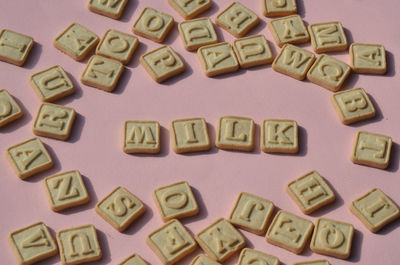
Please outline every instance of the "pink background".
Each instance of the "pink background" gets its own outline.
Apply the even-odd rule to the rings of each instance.
[[[116,90],[112,94],[81,84],[79,80],[87,61],[76,62],[53,47],[52,40],[72,22],[79,22],[101,37],[109,28],[131,33],[131,27],[144,7],[149,6],[173,15],[178,23],[183,19],[168,5],[167,0],[130,0],[121,19],[115,20],[90,12],[87,8],[87,1],[55,0],[0,0],[0,27],[9,29],[34,37],[35,44],[25,66],[19,67],[0,61],[0,87],[9,91],[23,107],[25,115],[22,119],[0,129],[0,148],[3,154],[0,158],[0,250],[1,264],[15,264],[16,260],[7,241],[7,233],[41,220],[55,232],[67,228],[91,223],[97,228],[103,254],[100,264],[115,264],[136,252],[152,265],[161,263],[145,243],[145,236],[163,224],[152,198],[152,192],[155,188],[185,179],[192,187],[200,207],[200,215],[182,220],[183,224],[194,234],[220,217],[227,218],[239,193],[245,191],[261,196],[273,201],[277,207],[314,221],[321,216],[352,223],[356,229],[351,257],[345,261],[315,254],[308,248],[299,256],[268,243],[262,237],[243,231],[249,247],[277,256],[286,265],[299,261],[325,258],[333,264],[399,264],[398,238],[400,238],[399,219],[376,234],[371,233],[348,209],[350,202],[375,187],[379,187],[395,201],[400,203],[399,158],[399,140],[400,119],[398,103],[400,98],[399,82],[395,63],[400,53],[400,35],[398,29],[400,2],[396,0],[377,1],[373,0],[297,0],[300,14],[307,23],[339,21],[344,25],[349,42],[376,43],[383,44],[387,49],[388,73],[383,76],[352,74],[343,89],[362,87],[370,94],[378,111],[376,118],[349,126],[342,125],[330,101],[331,92],[307,81],[301,82],[273,71],[270,65],[248,69],[209,79],[203,74],[196,53],[186,51],[180,39],[176,25],[165,41],[184,58],[186,72],[162,84],[155,83],[139,63],[139,56],[161,45],[140,37],[140,46],[124,73]],[[168,129],[170,121],[180,118],[203,117],[208,121],[210,137],[214,143],[218,118],[224,115],[250,116],[258,124],[265,118],[295,119],[300,126],[300,152],[296,155],[273,155],[260,152],[258,126],[255,151],[250,153],[218,150],[214,147],[208,152],[177,155],[171,149]],[[75,108],[78,114],[70,140],[66,142],[40,137],[55,159],[55,168],[23,181],[19,180],[4,155],[5,148],[35,136],[32,132],[33,121],[41,102],[28,82],[30,75],[56,64],[61,65],[69,74],[76,86],[76,93],[56,103]],[[125,186],[147,205],[147,213],[123,233],[119,233],[94,212],[94,205],[118,185]],[[77,168],[82,173],[91,197],[89,204],[57,213],[51,211],[42,182],[45,176]],[[337,201],[309,216],[303,215],[285,191],[285,184],[311,170],[317,170],[336,191]],[[386,171],[353,164],[349,159],[355,133],[360,129],[392,136],[394,143],[390,167]],[[123,122],[134,120],[158,120],[162,127],[162,151],[160,155],[128,155],[122,152]],[[262,33],[267,37],[275,55],[280,52],[266,26],[270,19],[262,16],[260,0],[240,0],[261,17],[261,23],[247,35]],[[213,0],[213,8],[202,15],[214,19],[232,0]],[[220,41],[232,42],[234,38],[227,32],[215,26]],[[332,54],[337,58],[349,63],[348,52]],[[58,255],[39,264],[61,264]],[[201,249],[178,263],[187,264]],[[236,257],[226,263],[234,264],[238,261]],[[309,44],[301,46],[311,49]]]

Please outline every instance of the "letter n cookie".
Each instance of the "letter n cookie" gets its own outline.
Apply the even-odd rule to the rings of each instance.
[[[123,148],[124,152],[129,153],[150,153],[154,154],[160,152],[160,124],[156,121],[126,121],[124,128],[124,144]]]
[[[235,229],[233,225],[226,220],[221,218],[204,229],[196,235],[196,239],[200,246],[205,251],[208,256],[217,261],[222,263],[240,250],[245,247],[246,243],[242,235]]]
[[[1,127],[23,116],[23,112],[20,107],[9,93],[5,90],[0,90],[0,127]]]
[[[17,258],[19,264],[23,265],[27,265],[32,264],[47,258],[54,256],[58,254],[58,249],[48,229],[44,223],[39,222],[29,226],[10,233],[9,238],[9,242]]]
[[[252,36],[238,39],[233,42],[233,48],[234,50],[240,65],[242,68],[246,68],[259,65],[267,64],[272,62],[274,58],[270,49],[267,41],[264,35],[256,35]]]
[[[257,263],[265,265],[279,265],[280,263],[279,259],[277,257],[258,251],[249,248],[245,248],[241,251],[238,263],[238,265],[246,265],[250,264]]]
[[[223,42],[220,43],[204,46],[198,49],[197,53],[206,76],[210,77],[222,74],[227,73],[233,72],[239,69],[239,64],[237,60],[236,56],[232,47],[229,43]]]
[[[354,228],[352,224],[341,222],[323,218],[317,220],[313,234],[310,246],[311,250],[316,253],[335,257],[343,259],[347,259],[350,255],[353,236],[354,232]]]
[[[133,32],[138,35],[160,43],[163,42],[166,37],[174,25],[174,21],[173,17],[167,14],[158,11],[151,8],[145,8],[142,12],[139,17],[136,21],[133,27]]]
[[[255,130],[254,121],[250,118],[230,116],[224,116],[219,119],[217,133],[216,146],[221,149],[233,150],[248,151],[252,151],[254,148],[254,136]]]
[[[208,151],[211,147],[211,143],[208,134],[207,125],[206,121],[202,118],[193,118],[191,119],[181,119],[172,121],[170,127],[171,139],[173,146],[173,150],[177,153],[181,153],[201,151]]]
[[[291,120],[272,120],[264,120],[262,124],[261,131],[261,148],[264,152],[269,153],[298,153],[298,127],[296,122]]]
[[[386,52],[384,46],[376,44],[369,44],[353,43],[350,47],[350,54],[351,66],[354,72],[362,74],[385,74],[387,69]]]
[[[194,251],[197,247],[196,241],[193,238],[180,222],[177,220],[171,220],[163,226],[151,233],[147,238],[147,243],[150,247],[165,265],[171,265],[177,262],[186,256]]]
[[[24,64],[35,41],[31,37],[9,30],[5,29],[0,31],[0,61],[2,61],[20,66]]]

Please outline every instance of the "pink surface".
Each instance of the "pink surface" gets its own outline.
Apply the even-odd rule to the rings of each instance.
[[[90,12],[86,6],[88,1],[54,0],[1,0],[0,27],[9,29],[34,37],[35,44],[25,66],[20,67],[0,62],[0,88],[8,90],[22,106],[25,113],[25,117],[0,130],[0,148],[3,154],[0,158],[0,264],[15,264],[16,260],[7,241],[7,233],[41,220],[55,232],[67,228],[90,223],[96,225],[104,257],[98,264],[115,264],[136,252],[151,264],[162,264],[145,243],[145,236],[163,224],[152,198],[152,192],[155,188],[181,180],[188,180],[201,207],[199,216],[183,219],[183,223],[194,235],[221,216],[227,218],[239,193],[245,191],[273,200],[277,207],[314,221],[321,216],[355,224],[356,231],[351,256],[347,261],[315,254],[308,248],[299,256],[267,243],[263,237],[241,231],[246,238],[249,247],[277,256],[286,265],[299,261],[325,258],[333,264],[398,264],[400,259],[398,244],[400,220],[395,221],[377,234],[370,233],[348,209],[350,202],[375,187],[379,187],[395,201],[400,204],[399,157],[399,142],[400,118],[398,105],[400,94],[395,62],[400,54],[400,35],[398,31],[398,13],[400,2],[396,0],[323,0],[313,1],[297,0],[300,14],[307,23],[339,21],[344,25],[349,42],[378,43],[386,46],[389,71],[383,76],[352,74],[343,89],[362,87],[369,93],[379,112],[376,118],[350,126],[342,125],[330,101],[331,92],[307,81],[301,82],[273,71],[270,66],[258,67],[214,78],[205,78],[196,54],[184,50],[176,25],[165,41],[183,57],[187,68],[185,73],[162,84],[155,83],[139,63],[139,56],[160,45],[140,37],[140,46],[124,73],[115,92],[109,93],[81,84],[79,80],[87,61],[76,62],[53,47],[52,40],[72,22],[79,22],[101,37],[109,28],[131,33],[131,27],[146,5],[173,15],[178,22],[183,20],[168,4],[166,0],[130,0],[122,18],[118,21]],[[272,155],[261,152],[259,147],[252,153],[222,151],[213,147],[210,152],[176,155],[171,148],[168,127],[173,118],[203,117],[207,120],[212,141],[215,141],[217,118],[224,115],[235,115],[253,118],[258,125],[265,118],[284,118],[296,120],[300,126],[300,152],[296,155]],[[32,132],[33,121],[41,102],[28,82],[30,75],[56,64],[61,65],[70,75],[76,86],[75,94],[56,103],[75,108],[78,114],[71,139],[66,142],[41,137],[55,159],[55,168],[24,181],[20,180],[13,171],[4,154],[6,148],[34,136]],[[93,206],[119,184],[124,186],[140,198],[147,206],[147,213],[124,233],[119,233],[94,212]],[[45,176],[77,168],[83,175],[91,197],[89,204],[59,213],[51,212],[42,182]],[[333,187],[337,196],[337,202],[309,216],[303,215],[285,191],[285,184],[311,170],[317,170]],[[394,143],[390,167],[386,171],[353,164],[349,159],[355,133],[360,129],[392,136]],[[124,120],[158,120],[162,127],[162,151],[160,155],[128,155],[122,152],[122,131]],[[263,33],[269,40],[275,56],[279,50],[266,26],[270,19],[263,17],[260,0],[240,0],[261,17],[261,23],[249,35]],[[213,18],[232,1],[228,0],[213,0],[213,7],[203,15]],[[234,38],[224,30],[215,27],[221,41],[232,42]],[[348,52],[332,54],[337,58],[349,63]],[[39,264],[60,264],[59,256]],[[199,250],[178,264],[188,264]],[[226,264],[234,264],[238,261],[234,257]],[[259,126],[257,126],[257,147],[259,144]],[[308,43],[304,48],[311,49]]]

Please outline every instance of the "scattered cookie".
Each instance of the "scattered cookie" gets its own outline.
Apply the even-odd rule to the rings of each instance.
[[[124,125],[124,142],[123,149],[125,153],[145,153],[156,154],[160,152],[160,124],[156,121],[126,121]]]
[[[96,13],[115,19],[119,19],[121,16],[125,7],[128,2],[128,0],[90,0],[88,6],[89,10],[95,13]]]
[[[165,80],[181,73],[186,69],[183,62],[176,52],[169,46],[163,46],[145,54],[140,57],[140,63],[154,80],[159,83],[163,82]]]
[[[396,219],[400,217],[400,211],[396,204],[384,193],[378,188],[375,188],[366,194],[352,202],[350,206],[351,212],[356,215],[367,228],[374,233],[379,231],[382,227]]]
[[[234,2],[220,13],[217,16],[215,20],[218,25],[226,30],[234,36],[238,38],[242,37],[259,23],[259,19],[256,13],[247,8],[239,2]]]
[[[0,89],[0,128],[5,125],[12,122],[13,121],[22,117],[23,115],[23,111],[13,98],[8,92],[7,90]]]
[[[74,86],[72,82],[62,67],[58,65],[56,65],[34,74],[30,78],[30,83],[41,100],[45,102],[54,102],[54,101],[69,95],[74,92]]]
[[[311,221],[307,220],[285,211],[280,210],[275,216],[267,232],[266,236],[266,240],[270,243],[277,246],[285,249],[297,254],[301,253],[304,249],[307,242],[312,233],[314,225]]]
[[[60,105],[53,104],[49,103],[43,103],[40,107],[34,123],[33,130],[34,134],[41,136],[48,137],[61,140],[66,140],[69,138],[73,124],[75,119],[76,113],[74,109]]]
[[[310,38],[308,31],[303,22],[303,21],[299,15],[293,15],[285,17],[271,20],[268,26],[276,42],[279,47],[283,47],[284,44],[298,44],[305,43],[309,42]]]
[[[392,138],[388,136],[363,131],[359,131],[356,135],[352,152],[351,159],[353,163],[384,169],[389,165],[390,160],[390,156],[392,144]]]
[[[34,42],[33,38],[10,30],[5,29],[0,31],[0,61],[2,61],[13,64],[18,66],[22,66],[25,62],[33,46]]]
[[[295,14],[297,13],[297,9],[296,0],[262,0],[263,14],[267,17],[287,16],[290,15]]]
[[[185,19],[189,19],[193,18],[207,10],[211,7],[211,0],[183,0],[185,1],[179,0],[168,0],[169,4]]]
[[[261,129],[261,148],[264,152],[269,153],[297,153],[299,148],[298,141],[298,129],[297,122],[292,120],[269,119],[262,122]]]
[[[159,43],[162,43],[174,25],[174,21],[173,17],[167,14],[158,11],[151,8],[146,7],[142,12],[139,17],[136,21],[132,29],[134,33],[138,35],[149,39]]]
[[[274,204],[270,201],[265,199],[248,193],[242,192],[239,196],[232,211],[230,215],[229,220],[232,224],[245,230],[259,235],[264,235],[267,229],[268,224],[274,211]]]
[[[61,262],[66,265],[71,265],[100,260],[102,257],[102,252],[98,240],[95,227],[92,225],[83,225],[85,226],[76,227],[63,230],[59,231],[56,236],[58,245],[60,249]]]
[[[138,254],[134,254],[132,255],[117,265],[148,265]]]
[[[293,264],[294,265],[330,265],[330,263],[326,260],[317,260],[313,261],[300,262]]]
[[[232,150],[246,151],[251,152],[254,148],[254,141],[255,127],[254,122],[252,119],[244,117],[228,116],[224,116],[219,118],[218,125],[216,141],[216,146],[221,149]]]
[[[93,55],[90,59],[81,77],[81,82],[86,85],[90,86],[109,92],[113,91],[117,85],[118,81],[124,70],[124,67],[121,62],[111,59],[106,58],[98,55]]]
[[[319,218],[316,223],[311,242],[310,247],[313,252],[320,254],[336,257],[336,258],[347,259],[350,255],[353,236],[354,232],[354,228],[352,224],[341,222],[323,218]]]
[[[200,18],[198,19],[189,20],[181,22],[178,27],[181,38],[186,49],[189,51],[197,50],[200,47],[207,45],[214,44],[218,42],[218,38],[211,21],[209,18]],[[171,0],[169,1],[175,1]]]
[[[13,232],[9,234],[9,242],[15,254],[20,265],[27,265],[32,264],[50,257],[54,256],[58,254],[58,249],[48,229],[44,223],[39,222],[26,227]]]
[[[10,162],[18,176],[22,179],[28,178],[29,177],[40,172],[47,170],[53,167],[53,162],[48,152],[39,138],[33,138],[20,143],[15,145],[7,149],[6,154]]]
[[[324,180],[316,171],[312,171],[289,183],[286,188],[290,196],[295,202],[299,207],[301,211],[305,214],[309,214],[322,207],[326,205],[335,201],[335,194],[329,186]]]
[[[177,220],[173,219],[161,227],[150,234],[147,238],[146,242],[155,253],[159,257],[163,264],[168,265],[174,264],[186,256],[194,251],[197,247],[196,241],[193,238],[181,223]]]
[[[284,45],[279,54],[274,60],[272,65],[272,69],[278,72],[292,77],[298,80],[303,80],[306,76],[308,71],[312,65],[315,59],[315,55],[307,50],[298,47],[290,44]]]
[[[352,43],[349,50],[350,56],[351,66],[354,72],[361,74],[385,74],[387,70],[386,54],[384,46],[376,44],[372,44]]]
[[[198,49],[197,53],[199,57],[201,64],[206,76],[210,77],[222,74],[234,72],[239,69],[239,64],[236,57],[231,45],[225,42],[204,46]]]
[[[190,264],[191,265],[221,265],[221,264],[215,261],[203,254],[200,254],[194,258]]]
[[[88,203],[90,199],[81,175],[78,170],[73,170],[50,176],[44,179],[44,184],[45,188],[51,207],[52,211],[59,211]]]
[[[260,34],[261,35],[256,35],[238,39],[234,40],[233,45],[234,50],[240,65],[243,68],[247,68],[260,65],[268,64],[272,62],[274,58],[271,51],[265,36]]]
[[[234,226],[224,219],[222,218],[216,221],[198,233],[195,237],[197,241],[203,250],[213,259],[222,263],[246,246],[246,242],[242,235],[234,228]]]
[[[346,36],[341,23],[339,22],[326,22],[322,23],[313,24],[309,25],[308,28],[311,38],[311,43],[313,48],[316,53],[320,53],[338,51],[343,51],[347,50],[348,44]]]
[[[332,102],[343,124],[351,124],[363,120],[375,117],[376,112],[373,104],[366,93],[363,88],[355,88],[348,90],[334,93],[331,98],[331,102]]]
[[[153,197],[161,216],[164,221],[168,221],[175,218],[182,218],[197,215],[199,210],[196,200],[189,185],[186,181],[183,181],[172,184],[158,188],[153,192]]]
[[[77,23],[72,23],[58,36],[56,38],[53,43],[57,49],[71,57],[77,61],[82,61],[96,46],[99,41],[98,36],[81,25]]]
[[[244,248],[241,252],[239,258],[238,265],[247,265],[255,263],[257,263],[265,265],[279,265],[280,263],[279,259],[277,257],[258,251],[248,248]]]
[[[128,34],[118,31],[109,29],[105,34],[96,49],[96,54],[112,59],[119,61],[125,65],[129,63],[135,51],[139,44],[138,38],[132,35]]]
[[[307,79],[312,82],[331,91],[335,92],[339,90],[351,72],[351,68],[343,62],[325,54],[322,54],[315,62],[312,66],[307,74]]]

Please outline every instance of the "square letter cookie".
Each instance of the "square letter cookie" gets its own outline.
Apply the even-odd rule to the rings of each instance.
[[[193,18],[207,10],[211,7],[211,0],[168,0],[169,4],[185,19],[189,19]]]
[[[233,48],[234,50],[240,65],[243,68],[247,68],[260,65],[267,64],[272,62],[274,57],[273,56],[265,36],[260,34],[261,35],[257,35],[238,39],[233,42]]]
[[[235,55],[234,51],[229,43],[224,42],[220,43],[204,46],[198,49],[197,53],[206,76],[210,77],[222,74],[227,73],[233,72],[239,69],[239,64]]]
[[[181,22],[178,27],[180,34],[182,40],[186,49],[189,51],[197,50],[200,47],[207,45],[214,44],[218,42],[218,38],[215,31],[212,23],[209,18],[200,18],[198,19],[190,20]]]
[[[139,17],[136,21],[132,29],[134,33],[138,35],[149,39],[159,43],[162,43],[174,25],[174,21],[173,17],[169,15],[147,7],[142,12]]]
[[[238,265],[247,265],[255,263],[257,263],[265,265],[279,265],[280,263],[279,259],[277,257],[258,251],[249,248],[245,248],[241,251],[238,263]]]
[[[149,265],[137,254],[133,254],[122,262],[117,265]]]
[[[267,17],[286,16],[297,13],[297,9],[296,0],[262,0],[263,10],[263,15]]]
[[[216,141],[216,146],[221,149],[233,150],[246,151],[252,151],[254,148],[254,136],[255,130],[254,121],[250,118],[230,116],[224,116],[219,119],[218,124],[217,134]]]
[[[5,29],[0,31],[0,61],[2,61],[20,66],[24,64],[35,41],[31,37],[9,30]]]
[[[268,26],[278,46],[281,47],[285,44],[294,44],[307,43],[310,39],[309,33],[308,33],[307,29],[304,24],[303,21],[299,15],[292,15],[285,17],[271,20]]]
[[[126,121],[124,128],[124,144],[123,148],[124,152],[129,153],[148,153],[155,154],[160,152],[160,124],[156,121]]]
[[[90,11],[100,14],[114,19],[118,19],[120,18],[125,7],[128,2],[128,0],[90,0],[88,7]]]
[[[0,92],[0,127],[1,127],[13,121],[22,117],[23,116],[23,112],[21,108],[7,91],[1,89]]]
[[[313,48],[316,53],[320,53],[338,51],[343,51],[347,50],[348,45],[346,36],[344,32],[343,28],[340,22],[327,22],[323,23],[312,24],[307,27],[310,33],[311,39],[311,43]]]
[[[297,122],[292,120],[280,120],[272,119],[270,120],[264,120],[262,124],[261,131],[261,148],[264,152],[269,153],[298,153],[298,129]]]
[[[221,264],[213,260],[207,256],[203,254],[200,254],[194,258],[190,264],[191,265],[221,265]]]
[[[376,44],[369,44],[353,43],[350,47],[350,54],[351,66],[354,72],[362,74],[385,74],[387,69],[386,54],[384,46]]]

